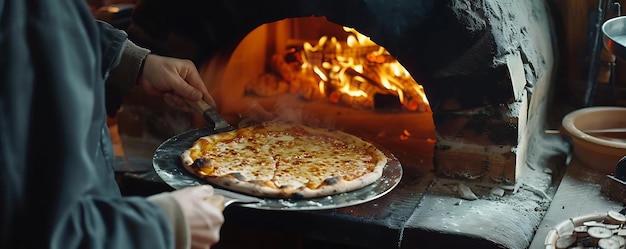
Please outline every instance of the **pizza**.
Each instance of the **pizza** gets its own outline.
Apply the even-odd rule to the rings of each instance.
[[[356,190],[373,183],[382,177],[383,170],[389,158],[379,149],[371,143],[353,135],[334,129],[316,128],[299,124],[275,122],[265,122],[260,124],[202,137],[196,140],[191,147],[183,151],[181,155],[182,164],[186,170],[212,184],[231,190],[259,197],[267,197],[300,199],[327,196]]]

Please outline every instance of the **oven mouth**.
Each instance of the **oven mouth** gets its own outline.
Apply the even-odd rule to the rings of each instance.
[[[279,104],[277,100],[293,99],[299,105],[309,104],[318,105],[322,103],[378,112],[432,112],[423,87],[415,81],[407,69],[384,48],[354,29],[329,22],[323,17],[300,17],[286,19],[261,25],[247,34],[234,49],[217,53],[218,55],[204,63],[201,70],[208,89],[222,112],[233,113],[244,113],[246,109],[257,103],[267,110],[273,109]]]

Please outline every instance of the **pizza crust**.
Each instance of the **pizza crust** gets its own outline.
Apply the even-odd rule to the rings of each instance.
[[[210,183],[223,188],[260,197],[285,198],[312,198],[333,195],[353,191],[371,184],[380,179],[388,159],[376,146],[360,138],[337,130],[314,128],[302,125],[271,122],[267,122],[262,124],[199,138],[192,146],[181,154],[181,161],[186,170]]]

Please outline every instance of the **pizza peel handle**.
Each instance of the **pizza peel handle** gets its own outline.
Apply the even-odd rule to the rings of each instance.
[[[214,194],[212,197],[218,196],[222,196],[221,197],[217,197],[213,199],[219,199],[221,198],[221,204],[222,210],[231,204],[237,203],[242,204],[252,204],[259,203],[263,201],[263,199],[255,197],[237,193],[217,188],[214,188]]]
[[[201,114],[203,118],[207,121],[213,126],[213,130],[230,130],[234,129],[231,126],[216,110],[203,100],[200,100],[195,102],[191,101],[186,102],[195,110]]]
[[[215,207],[222,211],[231,204],[238,203],[242,204],[259,203],[261,199],[253,197],[242,195],[219,189],[214,189],[215,194],[204,200],[208,202]]]

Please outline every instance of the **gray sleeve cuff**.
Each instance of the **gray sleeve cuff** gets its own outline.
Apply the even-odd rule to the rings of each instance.
[[[136,84],[144,63],[145,59],[151,51],[147,49],[138,46],[131,41],[127,39],[123,46],[119,65],[112,70],[107,81],[111,84],[115,85],[116,87],[123,96],[132,90]]]
[[[174,234],[176,249],[185,249],[190,248],[191,244],[191,238],[190,234],[189,227],[183,213],[181,208],[176,200],[172,197],[170,193],[164,192],[166,193],[162,193],[148,197],[148,200],[160,207],[164,212],[170,223]]]

